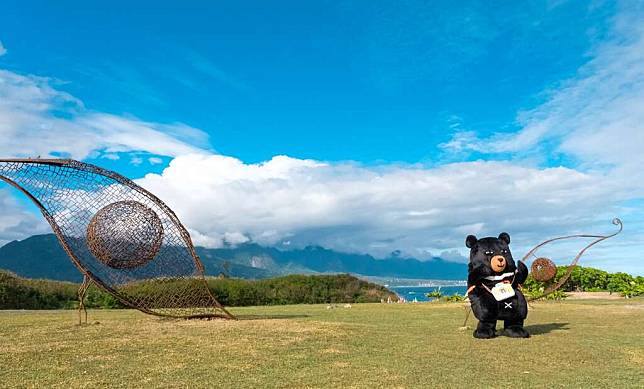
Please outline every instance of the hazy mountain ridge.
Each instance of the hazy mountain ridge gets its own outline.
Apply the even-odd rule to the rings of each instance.
[[[350,273],[368,276],[431,279],[465,279],[467,272],[466,264],[446,261],[439,258],[423,261],[412,258],[403,258],[396,256],[379,260],[367,254],[344,253],[316,246],[310,246],[303,249],[285,250],[250,243],[234,247],[212,249],[200,247],[196,248],[208,275],[217,275],[222,272],[234,277],[247,278],[262,278],[295,273]],[[9,270],[23,277],[73,281],[78,282],[83,277],[71,262],[53,234],[31,236],[21,241],[13,241],[0,248],[0,268]]]

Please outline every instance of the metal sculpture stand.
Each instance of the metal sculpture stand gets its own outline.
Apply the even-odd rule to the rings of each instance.
[[[154,195],[123,176],[96,166],[72,160],[58,159],[0,159],[0,179],[16,188],[34,202],[50,225],[58,240],[72,261],[84,276],[79,292],[79,323],[83,311],[87,322],[84,297],[91,282],[126,305],[152,315],[186,318],[211,317],[235,319],[213,296],[204,277],[204,267],[197,255],[189,234],[172,210]]]
[[[82,313],[84,313],[84,321],[87,325],[87,310],[85,306],[84,301],[87,291],[91,283],[90,278],[84,275],[82,284],[79,288],[78,292],[79,304],[78,311],[79,321],[79,325],[82,325]]]

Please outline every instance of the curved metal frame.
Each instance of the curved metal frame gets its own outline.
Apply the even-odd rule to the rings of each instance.
[[[0,174],[0,180],[4,181],[24,194],[37,206],[51,227],[59,242],[73,263],[84,276],[125,305],[145,313],[158,316],[191,318],[208,317],[219,317],[229,319],[236,319],[216,299],[210,290],[204,277],[205,269],[197,254],[188,232],[176,215],[167,205],[152,193],[139,186],[127,178],[117,173],[89,164],[69,159],[28,159],[18,158],[16,159],[0,159],[0,163],[18,163],[48,165],[71,168],[97,174],[111,179],[147,197],[167,214],[177,228],[185,245],[193,259],[197,272],[196,277],[202,281],[202,286],[206,289],[214,307],[224,313],[185,315],[179,316],[150,310],[144,307],[138,306],[122,296],[119,292],[104,282],[87,268],[79,259],[65,240],[64,235],[56,221],[39,199],[13,180]],[[79,291],[79,296],[84,294],[88,286],[85,280],[81,286],[84,292]]]
[[[555,241],[577,238],[596,238],[596,239],[584,247],[574,258],[563,277],[556,283],[548,288],[540,295],[529,299],[528,301],[532,301],[540,299],[556,291],[567,282],[582,255],[591,247],[600,242],[615,236],[623,231],[623,222],[618,218],[614,218],[611,223],[619,227],[618,231],[608,235],[594,235],[582,234],[565,236],[549,239],[540,243],[531,249],[520,261],[525,263],[526,260],[531,256],[535,256],[535,253],[542,247]]]

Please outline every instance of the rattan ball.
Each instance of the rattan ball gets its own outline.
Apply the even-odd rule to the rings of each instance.
[[[89,250],[99,261],[112,268],[123,269],[133,269],[144,265],[154,259],[163,243],[163,225],[157,214],[150,207],[135,201],[120,201],[108,205],[98,211],[92,218],[87,229],[87,242]]]
[[[555,277],[557,270],[556,265],[550,259],[541,257],[534,260],[531,266],[531,272],[534,279],[541,282],[546,282],[551,280]]]

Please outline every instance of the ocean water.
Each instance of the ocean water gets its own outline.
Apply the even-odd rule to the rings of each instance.
[[[408,301],[414,301],[414,299],[420,302],[424,302],[433,300],[433,298],[427,298],[424,294],[434,291],[440,287],[405,286],[389,286],[388,288],[399,296],[406,299]],[[466,292],[468,286],[441,286],[440,290],[443,295],[451,295],[455,293],[458,293],[462,295]]]

